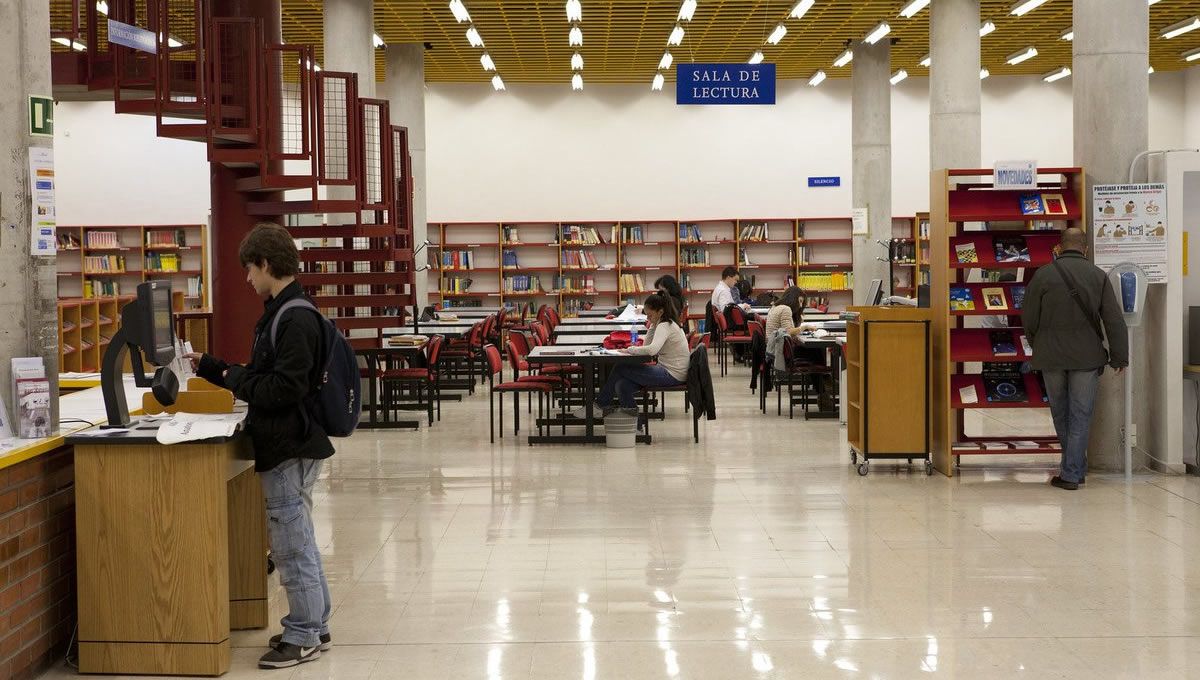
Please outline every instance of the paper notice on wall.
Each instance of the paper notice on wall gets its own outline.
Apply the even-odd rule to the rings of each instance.
[[[56,252],[56,234],[55,179],[53,149],[44,147],[29,147],[29,173],[32,204],[31,241],[31,256],[53,256]]]
[[[1139,266],[1148,274],[1148,283],[1166,283],[1168,279],[1168,248],[1166,196],[1166,184],[1095,185],[1092,192],[1093,211],[1091,220],[1094,237],[1094,263],[1107,272],[1118,264],[1131,263]]]
[[[852,211],[852,231],[854,235],[867,235],[870,233],[869,228],[869,212],[868,208],[854,208]]]

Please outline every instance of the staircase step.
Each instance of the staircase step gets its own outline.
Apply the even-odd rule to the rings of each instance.
[[[318,308],[384,307],[408,307],[415,303],[413,295],[391,294],[366,294],[362,295],[310,295]]]
[[[294,238],[352,238],[356,237],[373,238],[390,238],[396,236],[396,228],[390,225],[346,225],[330,226],[324,225],[309,227],[292,227],[288,228]],[[353,212],[344,210],[336,211],[318,209],[298,211],[298,214],[318,214],[324,212]],[[265,205],[260,203],[252,203],[249,207],[250,214],[272,215],[277,213],[263,212],[256,212],[256,206]]]
[[[324,273],[314,272],[303,274],[303,285],[308,286],[330,285],[339,286],[372,285],[395,285],[399,283],[403,283],[407,274],[394,272],[356,272]]]
[[[159,126],[158,133],[159,137],[166,137],[190,141],[205,143],[207,142],[207,125],[203,123],[194,123],[192,124],[163,124]]]
[[[295,189],[314,189],[316,183],[313,176],[279,175],[264,177],[260,174],[239,179],[236,184],[237,191],[246,192],[266,192]]]
[[[361,204],[355,200],[327,200],[311,200],[268,202],[251,203],[248,209],[249,214],[256,216],[270,216],[286,214],[354,213],[361,212]]]
[[[399,262],[406,261],[406,256],[411,254],[410,250],[379,249],[373,250],[349,250],[341,247],[315,248],[304,247],[299,253],[300,262]]]
[[[377,317],[336,317],[331,319],[338,328],[343,330],[397,328],[401,327],[401,319],[396,316],[379,316]]]

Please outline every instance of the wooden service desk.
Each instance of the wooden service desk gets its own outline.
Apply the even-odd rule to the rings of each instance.
[[[153,430],[131,430],[122,436],[100,438],[76,435],[66,438],[75,450],[77,541],[79,669],[81,673],[183,675],[221,675],[230,668],[230,630],[267,626],[266,521],[260,483],[254,471],[252,445],[245,435],[165,446],[156,441]]]

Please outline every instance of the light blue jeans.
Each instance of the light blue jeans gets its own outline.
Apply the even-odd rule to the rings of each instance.
[[[1062,450],[1060,476],[1064,481],[1078,483],[1084,480],[1087,470],[1087,451],[1090,428],[1101,369],[1090,370],[1042,371],[1049,399],[1052,416]]]
[[[319,636],[328,633],[328,623],[331,613],[331,598],[315,537],[312,513],[312,489],[320,474],[324,460],[296,459],[287,460],[271,470],[260,473],[266,505],[269,540],[275,565],[288,598],[289,612],[282,620],[284,642],[304,647],[316,647],[319,643]]]

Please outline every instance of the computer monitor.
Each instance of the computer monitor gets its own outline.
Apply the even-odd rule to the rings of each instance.
[[[870,284],[864,304],[866,306],[878,306],[882,300],[882,289],[883,279],[873,279]]]
[[[123,384],[124,357],[129,356],[136,384],[140,387],[150,387],[156,399],[163,405],[174,404],[178,391],[178,378],[169,366],[175,359],[174,317],[171,302],[171,287],[168,281],[150,281],[138,285],[136,299],[121,308],[121,327],[112,338],[103,358],[101,369],[101,384],[108,420],[107,427],[128,427],[130,422]],[[152,379],[144,375],[143,358],[156,368]]]

